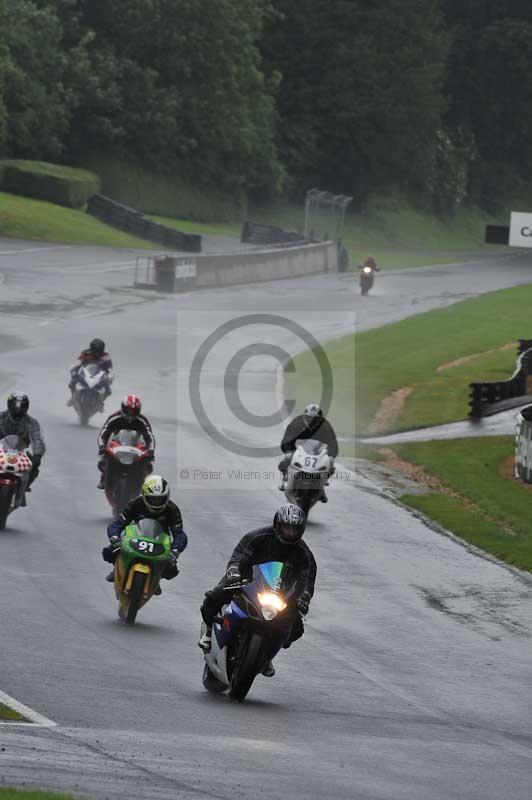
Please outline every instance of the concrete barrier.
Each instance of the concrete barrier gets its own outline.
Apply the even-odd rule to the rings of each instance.
[[[195,288],[221,286],[264,281],[337,271],[337,246],[334,241],[300,246],[256,252],[240,253],[230,255],[210,256],[197,256]]]

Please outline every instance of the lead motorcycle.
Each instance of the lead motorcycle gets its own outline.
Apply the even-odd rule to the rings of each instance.
[[[81,367],[78,371],[72,397],[72,404],[77,414],[81,425],[86,427],[90,418],[99,412],[103,411],[103,401],[107,390],[109,386],[109,381],[107,373],[96,364],[88,364]]]
[[[203,686],[210,692],[219,694],[227,691],[232,699],[242,702],[248,693],[257,675],[261,673],[268,661],[276,655],[288,636],[296,615],[295,600],[296,582],[291,567],[281,562],[269,562],[253,566],[252,580],[226,590],[234,595],[223,607],[220,616],[213,621],[211,651],[204,656]]]
[[[147,473],[147,463],[148,449],[142,435],[135,431],[127,430],[121,430],[109,438],[106,448],[106,461],[104,475],[104,485],[106,496],[112,508],[115,517],[119,515],[131,499],[138,496]]]
[[[119,602],[118,615],[128,625],[134,624],[139,609],[147,603],[157,589],[162,574],[170,558],[171,552],[172,538],[155,519],[143,519],[127,526],[122,537],[121,549],[115,563],[114,582],[116,596]]]
[[[327,445],[317,440],[312,439],[304,440],[296,440],[296,447],[287,470],[285,493],[288,502],[298,505],[307,516],[310,510],[320,499],[331,473],[331,460],[328,454]]]
[[[8,516],[15,509],[26,506],[25,494],[32,466],[29,449],[23,439],[15,435],[9,435],[0,440],[0,531],[5,529]]]
[[[361,289],[361,294],[367,296],[374,283],[374,269],[367,265],[362,267],[359,280]]]

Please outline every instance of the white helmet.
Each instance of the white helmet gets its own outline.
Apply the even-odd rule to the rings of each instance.
[[[167,506],[170,494],[168,482],[160,476],[156,475],[151,475],[145,479],[141,489],[141,494],[147,509],[153,513],[162,513]]]

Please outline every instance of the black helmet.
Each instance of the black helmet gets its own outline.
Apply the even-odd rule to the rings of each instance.
[[[11,417],[17,420],[21,419],[26,415],[29,408],[29,399],[27,395],[16,391],[10,394],[7,401],[7,409]]]
[[[304,512],[297,505],[290,503],[286,503],[279,508],[274,515],[273,526],[275,534],[281,543],[286,544],[295,544],[302,538],[306,524],[306,518]]]
[[[303,418],[306,428],[311,429],[317,429],[320,425],[323,418],[323,412],[319,405],[312,403],[305,408],[303,414]]]
[[[90,342],[89,349],[92,354],[96,356],[102,356],[105,351],[105,345],[104,341],[98,338],[95,338]]]

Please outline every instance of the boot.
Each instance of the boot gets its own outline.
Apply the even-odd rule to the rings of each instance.
[[[105,579],[107,582],[114,583],[114,566],[113,568],[108,574]]]
[[[205,655],[211,651],[212,639],[212,627],[207,625],[205,622],[202,622],[200,640],[198,641],[198,645]]]
[[[322,488],[320,498],[320,502],[325,503],[329,502],[328,501],[328,498],[324,488]]]
[[[273,677],[275,674],[275,669],[271,660],[269,660],[262,671],[262,675],[268,677]]]
[[[67,401],[66,404],[67,407],[72,407],[73,405],[73,401],[71,396]]]
[[[159,596],[163,593],[159,584],[157,584],[154,589],[153,592],[153,593],[155,596]]]
[[[100,473],[100,478],[98,483],[97,488],[101,490],[104,490],[104,478],[103,473]]]

